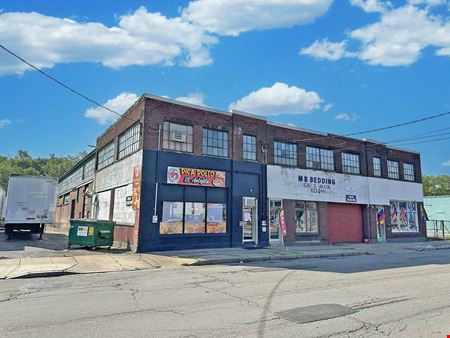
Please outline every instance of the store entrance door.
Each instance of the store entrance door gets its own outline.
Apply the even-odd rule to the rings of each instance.
[[[270,236],[269,240],[271,245],[282,244],[282,236],[280,224],[280,212],[282,209],[282,200],[275,199],[271,199],[269,202],[270,217],[269,224]]]
[[[376,208],[377,215],[376,213],[377,224],[377,241],[381,242],[385,242],[386,240],[386,235],[385,216],[384,206],[380,206]]]
[[[243,244],[253,244],[258,245],[258,220],[257,203],[257,199],[254,197],[243,197],[242,223],[243,236],[242,238]]]

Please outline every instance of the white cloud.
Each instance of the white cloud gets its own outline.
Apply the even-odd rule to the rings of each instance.
[[[429,46],[438,47],[437,51],[438,55],[450,55],[447,50],[450,49],[450,23],[443,23],[441,19],[428,13],[427,9],[419,9],[413,6],[405,6],[386,13],[382,16],[380,21],[362,28],[355,30],[349,35],[353,38],[362,42],[362,49],[359,54],[359,58],[371,64],[389,66],[402,66],[409,65],[417,61],[423,49]]]
[[[203,27],[206,31],[222,35],[236,36],[243,32],[255,30],[261,30],[307,24],[313,22],[316,18],[325,14],[333,0],[229,0],[225,1],[219,0],[197,0],[192,2],[181,12],[184,19]]]
[[[450,160],[447,161],[442,164],[442,166],[449,167],[450,167]]]
[[[327,104],[323,107],[323,111],[326,112],[330,111],[333,107],[334,105],[333,103],[329,103]]]
[[[408,3],[414,5],[419,5],[436,6],[443,5],[447,3],[447,0],[408,0]]]
[[[177,97],[175,100],[181,101],[192,104],[201,106],[205,106],[204,100],[205,98],[203,94],[201,93],[191,93],[186,96],[182,97]]]
[[[358,119],[357,115],[353,114],[354,115],[350,115],[346,113],[341,113],[335,116],[335,120],[349,121],[354,122]]]
[[[353,6],[357,6],[361,8],[366,12],[383,12],[387,10],[385,9],[392,7],[392,5],[390,1],[370,0],[350,0],[350,2]]]
[[[312,91],[307,91],[301,88],[294,86],[289,87],[286,83],[276,83],[271,87],[264,87],[258,90],[252,92],[246,96],[229,105],[230,110],[234,109],[266,116],[286,114],[302,114],[307,113],[315,109],[319,108],[322,100],[316,92]]]
[[[124,92],[109,100],[105,103],[103,105],[120,114],[122,114],[139,98],[135,93]],[[97,120],[100,124],[104,124],[111,123],[117,120],[119,116],[105,109],[100,107],[87,109],[84,116],[87,118],[91,118]]]
[[[0,14],[0,41],[10,49],[19,53],[28,61],[39,67],[51,67],[58,63],[85,62],[97,62],[109,67],[116,68],[131,65],[145,65],[158,64],[171,65],[177,62],[189,67],[203,66],[212,63],[208,47],[217,42],[217,38],[207,34],[200,28],[179,18],[168,18],[159,13],[148,12],[145,7],[141,7],[132,14],[121,16],[117,26],[109,27],[97,22],[77,22],[73,20],[43,15],[35,12],[12,12]],[[15,73],[21,73],[30,68],[6,53],[0,53],[0,74]]]
[[[358,51],[350,52],[346,50],[345,42],[330,42],[326,39],[320,41],[316,41],[309,47],[301,49],[301,53],[315,57],[335,61],[345,57],[356,57],[372,65],[395,66],[407,66],[416,62],[425,48],[430,47],[436,48],[435,54],[439,56],[450,56],[450,22],[430,13],[428,8],[423,9],[409,5],[387,11],[381,14],[380,21],[352,31],[348,34],[353,41],[361,43]]]
[[[12,122],[8,119],[0,119],[0,129],[8,126],[12,124]]]
[[[346,41],[338,42],[331,42],[326,39],[321,40],[323,41],[316,40],[313,44],[306,48],[301,49],[300,52],[301,55],[308,55],[318,59],[326,59],[331,61],[335,61],[347,56],[351,56],[349,52],[346,51]]]

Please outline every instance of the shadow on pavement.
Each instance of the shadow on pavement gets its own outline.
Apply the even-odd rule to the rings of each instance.
[[[431,251],[413,252],[415,251],[389,254],[336,257],[303,259],[295,260],[272,260],[260,262],[248,262],[237,264],[228,264],[234,266],[242,266],[249,267],[247,271],[262,272],[267,269],[273,270],[278,269],[300,270],[311,271],[330,272],[346,274],[390,269],[403,268],[431,265],[450,265],[450,250],[429,250]]]
[[[10,240],[7,240],[7,236],[2,232],[0,235],[0,251],[18,251],[23,250],[27,247],[33,247],[46,249],[51,250],[62,250],[67,249],[68,238],[67,235],[60,233],[44,233],[41,241],[39,238],[39,234],[19,233],[15,233]]]

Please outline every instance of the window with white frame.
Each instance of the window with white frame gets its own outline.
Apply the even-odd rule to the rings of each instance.
[[[376,176],[380,177],[382,175],[381,168],[381,159],[378,157],[373,157],[373,175]]]
[[[188,125],[179,124],[168,122],[164,122],[163,129],[163,149],[181,152],[186,152],[193,153],[193,127]]]
[[[140,131],[140,123],[137,123],[122,134],[119,138],[119,150],[118,159],[124,158],[126,156],[138,150],[139,149]]]
[[[312,147],[306,146],[306,164],[307,168],[327,170],[335,170],[334,163],[334,155],[333,151],[319,148]]]
[[[412,164],[404,163],[403,165],[404,175],[404,179],[408,181],[413,181],[415,180],[414,165]]]
[[[247,135],[243,135],[243,159],[245,160],[256,161],[257,157],[256,144],[256,138],[255,136]]]
[[[203,131],[203,138],[202,151],[204,155],[209,155],[223,157],[228,157],[228,132],[224,131],[214,130],[205,128]]]
[[[360,174],[360,166],[359,155],[346,153],[342,153],[342,169],[344,173],[355,174]]]
[[[397,161],[393,161],[389,160],[387,161],[388,177],[388,178],[395,179],[399,179],[399,164]]]
[[[418,222],[417,207],[417,202],[401,201],[390,201],[391,226],[392,232],[419,232]]]
[[[98,162],[97,166],[98,170],[99,170],[105,167],[114,162],[115,143],[113,142],[101,149],[98,153]]]
[[[297,165],[297,145],[292,143],[287,143],[275,141],[274,144],[274,163],[277,164],[286,165],[290,165],[294,166]]]

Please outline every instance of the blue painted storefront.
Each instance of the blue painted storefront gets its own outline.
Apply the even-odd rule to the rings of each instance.
[[[144,150],[142,171],[139,232],[138,239],[138,251],[167,250],[231,247],[242,247],[242,229],[239,224],[242,219],[242,207],[243,197],[256,197],[258,201],[258,246],[269,246],[269,228],[264,233],[260,222],[267,220],[266,169],[263,164],[202,156],[202,157],[184,154]],[[159,235],[159,224],[162,214],[162,201],[180,202],[178,201],[191,202],[224,203],[227,207],[227,232],[222,234],[193,234]],[[199,187],[167,184],[167,166],[226,171],[226,188]],[[158,182],[158,196],[156,206],[156,212],[158,216],[158,223],[152,223],[153,212],[154,214],[156,182]]]

